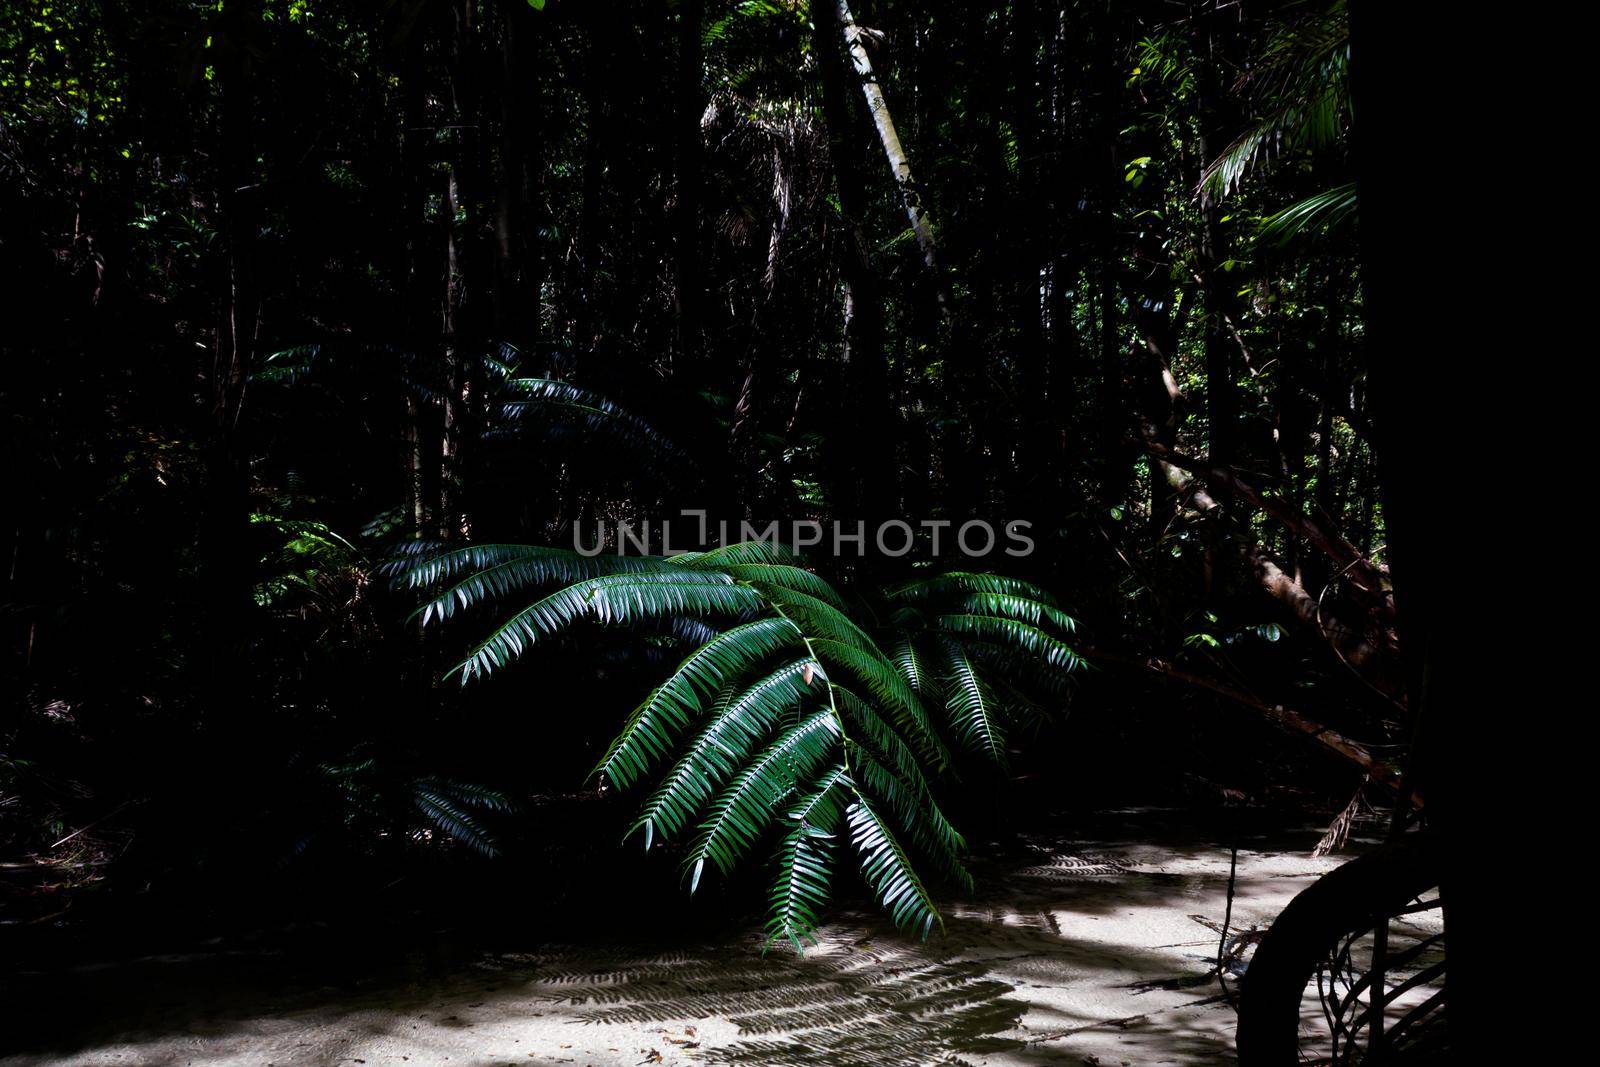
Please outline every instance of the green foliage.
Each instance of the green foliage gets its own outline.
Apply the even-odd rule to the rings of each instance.
[[[895,626],[883,636],[892,656],[843,608],[846,601],[825,579],[773,545],[754,542],[664,559],[588,558],[559,550],[512,546],[409,549],[388,567],[396,584],[431,594],[418,616],[427,625],[542,584],[559,586],[501,621],[454,669],[464,681],[499,671],[581,622],[662,628],[689,618],[714,627],[628,718],[594,772],[617,789],[655,781],[629,832],[641,832],[645,848],[680,841],[691,893],[699,887],[708,864],[726,876],[769,836],[778,839],[768,935],[799,947],[812,937],[829,894],[842,838],[848,841],[863,879],[896,923],[925,937],[940,919],[902,839],[960,885],[971,885],[960,857],[965,845],[936,802],[928,779],[948,764],[945,732],[993,765],[1004,766],[1004,733],[1019,711],[998,698],[972,654],[990,647],[1030,657],[1044,673],[1065,678],[1080,662],[1064,640],[1075,624],[1042,590],[1026,582],[984,574],[948,574],[901,586],[885,596]],[[474,829],[458,811],[435,803],[459,833]]]
[[[1264,220],[1257,234],[1259,240],[1282,246],[1297,239],[1325,233],[1341,227],[1354,218],[1357,206],[1356,185],[1351,181],[1298,201]]]
[[[1254,113],[1251,122],[1207,167],[1201,178],[1201,187],[1220,197],[1232,193],[1250,173],[1272,159],[1292,154],[1320,152],[1340,142],[1351,116],[1349,80],[1350,52],[1348,18],[1342,0],[1322,11],[1296,18],[1277,27],[1247,83],[1247,97]]]

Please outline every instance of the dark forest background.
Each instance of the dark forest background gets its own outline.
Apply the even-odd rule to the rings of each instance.
[[[354,899],[406,877],[421,885],[544,856],[553,837],[593,837],[581,863],[608,863],[625,816],[585,781],[593,760],[674,654],[601,634],[534,658],[490,687],[440,681],[462,638],[421,633],[380,568],[407,541],[570,544],[574,524],[667,519],[692,506],[719,520],[1027,520],[1038,550],[976,562],[1048,587],[1078,620],[1085,670],[1013,749],[1010,775],[966,779],[950,804],[970,834],[1024,814],[1138,801],[1299,805],[1334,820],[1392,808],[1415,718],[1395,617],[1378,438],[1401,424],[1377,418],[1360,249],[1349,20],[1343,2],[802,3],[797,0],[287,0],[254,4],[27,0],[0,14],[0,263],[7,370],[0,397],[16,511],[3,530],[6,713],[0,724],[0,827],[8,918],[31,927],[159,898],[191,921],[296,905],[306,887]],[[928,564],[927,543],[910,557],[814,561],[837,579],[889,581]],[[451,830],[449,813],[477,800],[492,836]],[[510,384],[528,378],[572,386],[530,399]]]

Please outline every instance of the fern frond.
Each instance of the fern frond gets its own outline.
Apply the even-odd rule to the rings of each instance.
[[[659,561],[646,557],[627,557],[612,555],[588,557],[570,550],[540,549],[533,553],[513,555],[498,562],[485,565],[425,603],[413,613],[413,619],[419,616],[423,625],[450,618],[458,610],[465,610],[534,586],[576,582],[616,573],[638,573],[663,570]]]
[[[829,864],[843,810],[841,800],[851,787],[849,776],[841,764],[822,776],[810,793],[786,812],[791,825],[778,852],[777,873],[769,899],[770,916],[766,926],[768,946],[779,940],[788,940],[798,954],[806,943],[814,943],[820,914],[826,906],[832,877]]]
[[[808,673],[814,680],[821,667],[808,658],[786,664],[747,688],[739,689],[722,707],[714,708],[704,729],[690,741],[686,751],[644,805],[629,832],[644,829],[647,851],[659,833],[663,840],[671,839],[704,808],[718,788],[742,768],[756,747],[769,736],[785,712],[801,708],[807,700],[819,698],[826,687],[813,688],[806,680]]]
[[[844,603],[829,583],[811,571],[796,566],[764,564],[719,564],[717,569],[739,580],[755,584],[764,589],[777,588],[802,594],[817,599],[840,611],[844,610]]]
[[[775,542],[757,540],[730,544],[701,552],[682,553],[671,557],[670,561],[674,564],[699,568],[714,568],[736,565],[797,565],[799,557],[785,546]]]
[[[1056,607],[1030,598],[1004,593],[972,593],[961,599],[960,608],[968,614],[997,616],[1023,622],[1035,627],[1050,625],[1065,633],[1075,633],[1077,626],[1076,620]]]
[[[441,787],[437,781],[422,778],[413,784],[413,802],[419,812],[436,827],[463,844],[489,857],[497,856],[499,852],[493,837],[469,812],[459,796],[452,795],[454,790]]]
[[[702,616],[756,611],[764,605],[758,593],[717,572],[698,573],[676,568],[661,571],[605,575],[569,585],[518,612],[477,645],[451,672],[460,672],[463,682],[506,666],[543,637],[547,637],[586,617],[602,623],[627,623],[673,615]]]
[[[962,572],[948,572],[943,574],[905,583],[888,591],[887,596],[893,601],[912,603],[922,602],[941,597],[963,594],[996,594],[1023,597],[1045,605],[1056,606],[1054,599],[1042,588],[1023,580],[994,574]]]
[[[778,806],[834,752],[840,733],[832,709],[822,709],[781,735],[751,762],[714,798],[700,835],[687,854],[685,864],[691,872],[691,894],[696,889],[708,858],[726,876],[771,824]]]
[[[883,908],[890,913],[897,926],[916,932],[925,940],[937,922],[942,928],[942,921],[929,895],[892,832],[867,799],[858,791],[846,812],[853,843],[860,859],[861,873]]]
[[[828,894],[835,837],[847,828],[868,884],[898,924],[927,935],[939,917],[899,841],[967,887],[972,881],[960,858],[966,845],[935,801],[929,778],[951,758],[940,731],[949,728],[964,746],[1004,763],[1004,710],[993,689],[1016,665],[1053,682],[1080,662],[1065,640],[1077,624],[1045,591],[1020,579],[956,572],[905,583],[879,602],[878,618],[892,617],[886,654],[831,584],[778,545],[750,542],[666,559],[592,559],[576,553],[511,546],[414,546],[403,550],[392,567],[397,583],[431,591],[422,613],[430,622],[535,585],[566,583],[508,618],[470,651],[458,668],[464,679],[504,667],[533,645],[584,621],[644,625],[658,635],[651,649],[658,654],[678,640],[695,647],[631,714],[595,770],[609,784],[623,789],[657,776],[629,831],[643,830],[645,848],[695,832],[684,857],[692,893],[709,864],[728,874],[777,826],[779,866],[771,897],[770,938],[800,946],[811,937]],[[448,796],[436,808],[470,834],[470,805]],[[1001,678],[991,684],[976,663],[1001,664]]]
[[[841,610],[825,601],[804,592],[780,586],[763,585],[760,593],[777,611],[794,620],[810,635],[847,645],[880,659],[884,657],[871,637]]]
[[[918,696],[924,697],[928,695],[930,680],[927,678],[921,657],[910,634],[903,631],[898,633],[892,646],[892,658],[895,665],[910,687]]]
[[[896,670],[881,655],[872,655],[852,646],[825,639],[812,639],[811,646],[820,659],[859,679],[872,696],[887,706],[899,729],[922,758],[937,766],[945,763],[948,756],[933,727],[922,702]]]
[[[849,746],[851,770],[857,783],[888,804],[919,850],[938,864],[944,872],[966,891],[973,890],[973,878],[959,857],[966,844],[953,828],[930,796],[920,794],[868,751],[853,743]]]
[[[736,626],[717,636],[686,658],[672,675],[637,708],[594,771],[619,788],[627,788],[669,751],[673,738],[702,712],[705,701],[744,671],[782,649],[799,643],[799,631],[785,618],[767,618]]]
[[[642,453],[681,459],[683,454],[676,444],[649,423],[601,394],[564,381],[539,378],[519,378],[506,381],[506,388],[516,397],[501,404],[500,413],[503,418],[516,421],[531,413],[550,411],[562,411],[581,416],[589,429],[612,435]]]
[[[966,747],[985,756],[995,765],[1003,768],[1006,764],[1003,730],[998,720],[999,710],[960,643],[950,638],[941,642],[942,657],[946,668],[947,692],[947,707],[953,729]]]
[[[993,643],[1011,646],[1028,653],[1057,669],[1069,672],[1078,668],[1082,662],[1078,654],[1062,641],[1033,626],[1015,620],[976,615],[941,615],[936,621],[937,627],[945,633],[962,635]]]

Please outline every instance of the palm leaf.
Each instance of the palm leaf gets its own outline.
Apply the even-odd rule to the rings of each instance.
[[[809,658],[785,664],[748,688],[736,689],[724,705],[714,709],[704,729],[690,742],[686,751],[642,808],[630,832],[644,829],[647,851],[658,835],[666,841],[681,831],[712,798],[716,790],[744,765],[756,747],[768,736],[786,711],[796,710],[819,694],[804,680],[808,672],[813,674],[821,668]]]
[[[999,710],[966,653],[957,641],[947,639],[941,643],[947,683],[947,705],[955,733],[969,749],[984,755],[997,766],[1004,767],[1006,763],[1003,730],[998,720]]]
[[[550,636],[585,617],[603,623],[625,623],[677,615],[706,616],[759,610],[763,602],[756,592],[717,572],[695,572],[673,568],[661,571],[606,575],[574,583],[534,603],[510,618],[474,648],[451,672],[460,672],[463,684],[475,675],[485,675],[512,662],[542,637]]]
[[[930,934],[935,924],[942,922],[931,898],[890,829],[868,800],[858,792],[845,814],[859,858],[862,875],[884,909],[889,913],[898,927],[916,932],[924,939]]]
[[[713,801],[707,818],[701,825],[701,834],[687,854],[685,864],[691,871],[691,893],[697,888],[706,860],[712,861],[724,875],[731,872],[737,860],[752,847],[770,825],[778,806],[832,754],[839,737],[839,728],[832,711],[824,708],[785,732],[748,764]]]
[[[781,618],[767,618],[736,626],[710,640],[682,662],[671,678],[656,690],[635,711],[594,771],[619,788],[627,788],[669,752],[673,737],[704,709],[706,700],[741,673],[782,648],[798,644],[799,634],[791,622]]]
[[[827,904],[831,880],[830,855],[836,840],[835,833],[843,811],[840,797],[848,791],[851,781],[842,765],[834,767],[817,782],[811,792],[786,812],[791,825],[779,850],[776,876],[769,899],[768,944],[786,938],[799,953],[807,942],[814,943],[820,914]]]

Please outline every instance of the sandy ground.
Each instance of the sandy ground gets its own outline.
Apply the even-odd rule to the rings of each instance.
[[[898,938],[874,915],[848,913],[829,926],[822,944],[798,958],[785,949],[762,956],[757,932],[729,935],[723,942],[663,952],[633,946],[550,948],[537,953],[487,954],[450,973],[374,980],[370,989],[250,986],[214,989],[174,981],[167,999],[139,1016],[139,1029],[92,1041],[72,1053],[10,1055],[0,1065],[66,1067],[201,1065],[488,1065],[795,1064],[849,1065],[1218,1064],[1230,1063],[1234,1016],[1210,970],[1225,903],[1229,853],[1213,842],[1186,846],[1035,840],[1024,860],[983,872],[980,899],[946,905],[947,934],[924,945]],[[1240,851],[1233,928],[1262,927],[1293,895],[1338,861],[1261,847]],[[156,987],[184,969],[184,959],[146,961]]]

